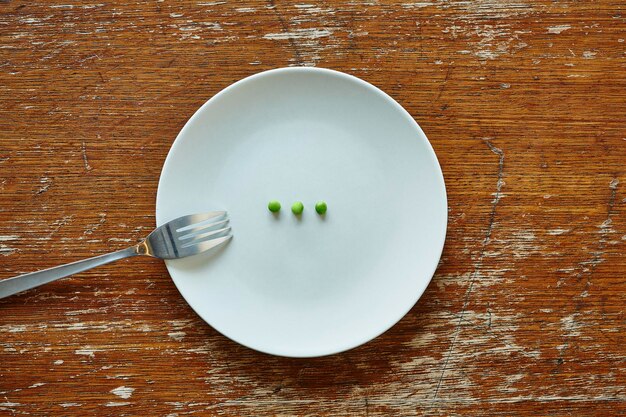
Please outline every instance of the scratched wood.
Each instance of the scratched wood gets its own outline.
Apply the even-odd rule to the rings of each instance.
[[[624,1],[437,0],[431,1],[134,1],[1,1],[0,9],[0,278],[11,276],[128,246],[154,226],[154,203],[160,169],[175,135],[194,111],[208,98],[238,79],[269,68],[303,65],[333,68],[364,78],[394,96],[423,127],[438,155],[447,183],[450,223],[442,262],[425,295],[402,321],[378,339],[346,353],[325,358],[297,360],[267,356],[242,347],[226,339],[201,321],[179,296],[162,263],[142,258],[107,266],[0,302],[0,415],[360,415],[591,416],[626,415],[626,218],[623,213],[626,202],[626,21]]]

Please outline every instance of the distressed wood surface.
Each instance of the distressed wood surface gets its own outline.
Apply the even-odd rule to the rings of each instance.
[[[380,338],[342,355],[300,361],[268,356],[244,348],[223,337],[200,320],[179,296],[162,263],[146,259],[110,265],[0,302],[0,415],[454,415],[591,416],[626,415],[626,223],[626,117],[626,21],[624,1],[437,0],[431,1],[132,1],[3,1],[0,5],[0,278],[8,277],[123,247],[137,240],[153,227],[155,194],[162,163],[175,136],[191,114],[208,98],[238,79],[269,68],[300,65],[328,67],[354,74],[382,88],[399,101],[423,127],[438,155],[447,182],[450,223],[442,262],[425,295],[403,320]]]

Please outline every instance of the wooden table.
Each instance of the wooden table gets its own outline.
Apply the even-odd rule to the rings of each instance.
[[[146,259],[112,265],[0,301],[0,415],[399,415],[502,415],[605,416],[626,414],[626,217],[624,213],[626,198],[626,6],[623,1],[438,0],[428,1],[92,1],[3,0],[0,11],[0,277],[7,277],[130,245],[154,227],[155,194],[162,163],[179,129],[203,102],[234,81],[263,70],[284,66],[321,66],[348,72],[379,86],[402,104],[422,126],[438,155],[446,179],[449,202],[449,229],[441,264],[425,295],[402,321],[378,339],[346,353],[324,358],[295,360],[264,355],[235,344],[205,324],[183,301],[161,263]]]

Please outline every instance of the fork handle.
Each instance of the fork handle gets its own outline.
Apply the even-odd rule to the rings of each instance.
[[[51,268],[6,279],[0,281],[0,299],[4,298],[35,287],[90,269],[109,263],[126,258],[135,256],[140,254],[138,247],[131,247],[126,249],[98,256]]]

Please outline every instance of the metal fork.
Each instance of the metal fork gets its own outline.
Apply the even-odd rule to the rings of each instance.
[[[153,231],[142,241],[136,245],[122,250],[43,270],[18,276],[0,281],[0,299],[86,270],[119,260],[140,255],[145,255],[162,259],[174,259],[187,257],[204,252],[226,242],[232,238],[231,229],[229,225],[229,219],[225,211],[216,211],[206,213],[189,215],[181,217],[164,224]]]

